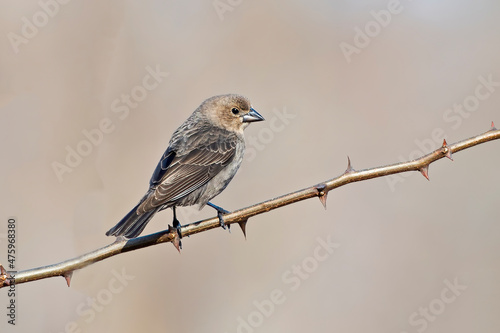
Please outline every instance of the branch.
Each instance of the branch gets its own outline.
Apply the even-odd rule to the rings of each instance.
[[[245,227],[248,219],[253,216],[268,212],[268,211],[314,197],[318,197],[325,208],[328,191],[347,184],[379,177],[410,171],[419,171],[428,179],[428,169],[430,164],[442,158],[447,157],[452,160],[452,154],[488,141],[500,139],[500,131],[495,128],[492,121],[491,129],[483,134],[449,145],[444,141],[442,146],[434,151],[415,160],[379,167],[357,171],[353,169],[349,157],[347,170],[340,176],[316,185],[253,205],[224,215],[224,221],[227,226],[238,222],[245,235]],[[156,233],[132,239],[117,238],[115,242],[109,245],[75,258],[59,263],[38,268],[21,271],[11,275],[0,265],[0,288],[14,284],[18,284],[56,276],[64,276],[69,287],[72,272],[97,262],[118,254],[166,242],[172,242],[179,251],[180,240],[176,230],[169,226],[169,229]],[[214,217],[186,225],[181,228],[181,233],[183,237],[220,227],[219,219]]]

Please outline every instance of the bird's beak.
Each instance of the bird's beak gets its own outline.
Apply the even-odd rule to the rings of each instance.
[[[243,114],[242,120],[243,118],[243,122],[253,122],[266,120],[255,110],[256,109],[250,108],[250,112],[244,115]]]

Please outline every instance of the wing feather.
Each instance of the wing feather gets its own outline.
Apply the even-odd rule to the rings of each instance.
[[[175,149],[175,143],[170,145],[158,164],[154,172],[150,182],[152,191],[149,194],[138,208],[138,213],[143,213],[182,198],[187,195],[203,186],[222,170],[227,165],[231,162],[234,157],[238,140],[241,140],[235,134],[221,129],[207,133],[204,140],[200,140],[199,135],[194,142],[186,141],[187,148],[194,143],[195,147],[191,147],[191,149]],[[196,133],[200,135],[203,133]]]

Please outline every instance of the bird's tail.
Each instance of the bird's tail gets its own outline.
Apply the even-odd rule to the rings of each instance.
[[[141,202],[139,202],[124,218],[113,227],[105,233],[108,236],[124,236],[127,238],[135,238],[141,233],[155,213],[159,210],[160,206],[156,209],[152,210],[140,215],[137,214],[137,209]]]

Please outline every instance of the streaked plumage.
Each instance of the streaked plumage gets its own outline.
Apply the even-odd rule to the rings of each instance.
[[[106,235],[123,236],[133,238],[138,236],[155,213],[169,207],[174,208],[174,227],[176,223],[175,214],[175,206],[188,206],[198,204],[200,209],[204,206],[214,197],[224,190],[236,173],[242,161],[245,148],[243,131],[250,122],[264,120],[262,116],[252,109],[249,100],[242,96],[232,94],[212,97],[204,101],[193,113],[173,134],[168,147],[159,162],[151,177],[149,190],[134,208],[115,226],[108,231]]]

